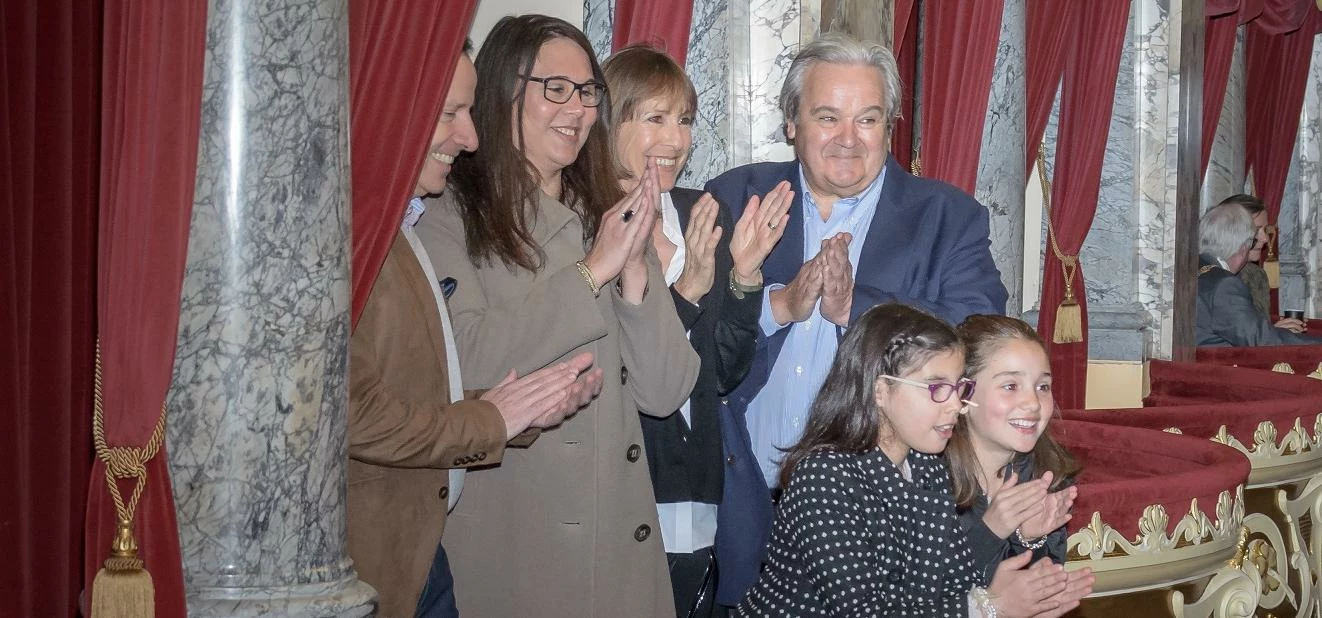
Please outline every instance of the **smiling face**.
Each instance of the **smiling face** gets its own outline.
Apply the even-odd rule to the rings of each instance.
[[[1042,347],[1035,342],[1017,338],[1004,341],[987,359],[985,366],[973,377],[978,385],[971,401],[979,405],[970,408],[968,415],[969,437],[981,461],[1001,465],[1009,461],[1016,453],[1029,453],[1045,431],[1054,412],[1054,401],[1051,390],[1052,378],[1048,357]]]
[[[547,187],[548,181],[557,183],[561,171],[576,160],[598,115],[597,108],[584,106],[579,92],[574,92],[566,103],[554,103],[545,97],[543,84],[527,80],[524,85],[522,119],[516,105],[512,121],[516,124],[516,135],[521,127],[524,145],[524,155],[539,173],[542,185]],[[567,38],[554,38],[543,44],[539,50],[530,75],[537,78],[562,77],[578,84],[594,81],[594,75],[587,55],[577,44]]]
[[[466,54],[461,54],[439,118],[424,158],[414,191],[415,196],[433,195],[441,193],[446,187],[448,175],[456,157],[461,152],[471,152],[478,148],[478,139],[470,111],[473,105],[476,80],[474,64]]]
[[[806,71],[797,117],[787,123],[786,131],[804,168],[804,175],[817,202],[825,204],[861,193],[878,177],[885,163],[889,141],[885,90],[880,70],[866,65],[818,63]]]
[[[629,192],[636,185],[644,170],[648,158],[656,161],[662,192],[671,191],[687,159],[692,142],[693,113],[685,103],[658,96],[645,100],[636,107],[635,117],[622,122],[617,129],[615,146],[618,159],[630,176],[621,180],[621,187]]]
[[[878,378],[875,387],[875,402],[884,418],[881,443],[882,451],[897,465],[907,456],[910,449],[932,454],[941,453],[952,436],[958,413],[963,405],[955,395],[941,403],[934,402],[927,388]],[[964,356],[960,349],[933,353],[925,363],[898,377],[928,384],[940,382],[955,383],[961,378],[964,367]]]

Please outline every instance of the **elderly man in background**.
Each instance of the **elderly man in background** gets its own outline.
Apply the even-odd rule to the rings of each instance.
[[[726,401],[733,414],[722,415],[740,427],[725,432],[727,459],[725,499],[720,508],[717,547],[722,566],[718,601],[735,603],[757,578],[771,520],[771,487],[775,486],[782,450],[799,440],[811,404],[830,367],[840,334],[853,320],[875,304],[898,302],[923,309],[955,325],[971,314],[1003,314],[1008,296],[990,252],[988,211],[972,197],[942,182],[913,177],[889,155],[890,131],[899,115],[900,85],[894,57],[888,48],[831,33],[804,46],[791,64],[780,97],[786,133],[795,150],[795,161],[751,164],[730,171],[711,181],[705,188],[739,220],[748,198],[787,188],[795,193],[783,238],[763,265],[765,285],[758,349],[748,378]]]
[[[1270,319],[1271,315],[1270,304],[1270,283],[1264,268],[1260,265],[1264,251],[1269,240],[1266,230],[1268,223],[1268,217],[1265,204],[1257,197],[1246,194],[1236,194],[1224,199],[1220,204],[1237,204],[1245,208],[1251,216],[1256,230],[1255,243],[1249,252],[1247,261],[1237,276],[1245,283],[1250,290],[1255,308],[1262,315]],[[1305,331],[1305,325],[1303,321],[1293,318],[1282,318],[1274,324],[1298,334]]]
[[[1256,308],[1249,288],[1237,275],[1248,261],[1250,253],[1260,241],[1260,229],[1255,225],[1252,214],[1240,203],[1228,200],[1206,212],[1199,222],[1199,244],[1200,260],[1195,333],[1198,346],[1230,346],[1239,347],[1312,344],[1322,343],[1322,339],[1294,332],[1290,329],[1274,325]]]

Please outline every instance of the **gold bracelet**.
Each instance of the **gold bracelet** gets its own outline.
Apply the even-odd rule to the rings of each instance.
[[[576,268],[583,279],[587,284],[594,297],[598,297],[601,289],[597,284],[592,272],[587,266],[584,261],[579,260],[575,264]]]

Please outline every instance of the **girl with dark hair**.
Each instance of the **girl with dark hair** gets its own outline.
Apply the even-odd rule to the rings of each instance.
[[[1078,588],[1092,579],[1086,570],[1067,575],[1061,567],[1044,560],[1026,569],[1027,556],[1003,561],[987,588],[975,587],[968,549],[962,541],[950,489],[950,474],[941,453],[950,439],[965,401],[974,393],[974,381],[963,378],[964,352],[955,330],[939,320],[914,308],[892,304],[873,307],[851,326],[839,347],[832,367],[813,405],[803,438],[787,452],[780,479],[785,491],[779,503],[766,569],[738,609],[742,616],[995,616],[999,618],[1060,615],[1077,605]]]
[[[986,582],[1004,559],[1025,553],[1061,564],[1065,559],[1068,514],[1078,489],[1071,485],[1079,465],[1046,431],[1055,409],[1051,388],[1052,375],[1044,344],[1035,330],[1021,320],[998,315],[975,315],[966,319],[958,329],[966,350],[965,377],[978,383],[969,413],[961,417],[947,451],[961,527],[967,535],[976,573]]]
[[[476,60],[477,83],[472,114],[482,148],[454,160],[449,192],[430,203],[418,226],[443,286],[447,287],[465,388],[488,388],[502,381],[511,366],[521,375],[590,350],[607,377],[597,399],[526,449],[507,449],[499,465],[470,476],[462,499],[450,517],[445,545],[452,563],[461,616],[674,616],[672,597],[638,414],[668,416],[678,409],[694,385],[700,364],[684,335],[649,239],[658,212],[659,180],[654,162],[626,195],[617,183],[608,136],[609,101],[604,76],[582,31],[561,20],[537,14],[503,18],[490,32]]]

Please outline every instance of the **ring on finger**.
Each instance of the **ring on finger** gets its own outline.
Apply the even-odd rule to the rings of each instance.
[[[776,222],[772,221],[767,224],[769,229],[773,231],[777,229],[778,225]]]

